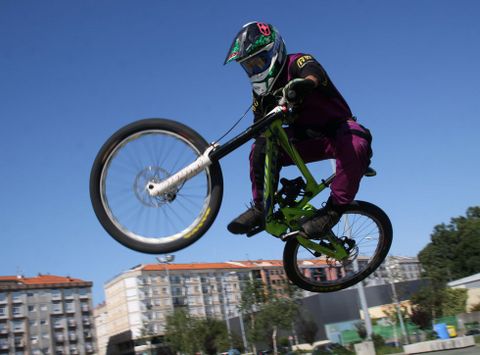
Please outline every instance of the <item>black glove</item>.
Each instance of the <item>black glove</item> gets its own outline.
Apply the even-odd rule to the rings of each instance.
[[[286,84],[282,91],[284,96],[288,102],[293,103],[298,103],[302,101],[304,97],[312,91],[315,87],[315,83],[313,80],[301,78],[293,79]]]

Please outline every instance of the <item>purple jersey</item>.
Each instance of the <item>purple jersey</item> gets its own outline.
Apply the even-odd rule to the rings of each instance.
[[[297,78],[304,78],[310,75],[314,75],[319,81],[319,85],[310,93],[305,98],[298,111],[298,115],[293,125],[299,127],[306,127],[315,128],[319,130],[328,129],[352,117],[352,113],[347,103],[331,81],[323,67],[311,55],[300,53],[288,55],[287,61],[274,86],[272,92],[286,85],[288,81]],[[255,120],[259,119],[275,106],[276,102],[272,95],[260,96],[254,94],[254,100],[253,109]]]

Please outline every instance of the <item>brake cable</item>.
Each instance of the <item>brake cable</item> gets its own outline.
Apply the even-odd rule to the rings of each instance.
[[[253,104],[250,104],[249,106],[242,116],[235,122],[231,128],[226,131],[223,135],[212,143],[212,145],[215,145],[232,131],[241,121],[247,114],[250,110],[252,108]]]

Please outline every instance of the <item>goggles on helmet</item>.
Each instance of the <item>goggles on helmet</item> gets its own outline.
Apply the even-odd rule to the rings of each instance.
[[[276,53],[275,54],[273,43],[264,49],[259,52],[240,61],[239,62],[249,77],[262,73],[267,70],[268,70]]]

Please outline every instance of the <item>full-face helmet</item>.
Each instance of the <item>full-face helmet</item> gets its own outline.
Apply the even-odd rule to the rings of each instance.
[[[265,95],[269,93],[280,73],[287,59],[286,48],[282,37],[272,25],[259,22],[252,22],[243,26],[235,38],[227,54],[224,65],[234,60],[240,63],[247,74],[252,84],[253,91],[258,95]]]

